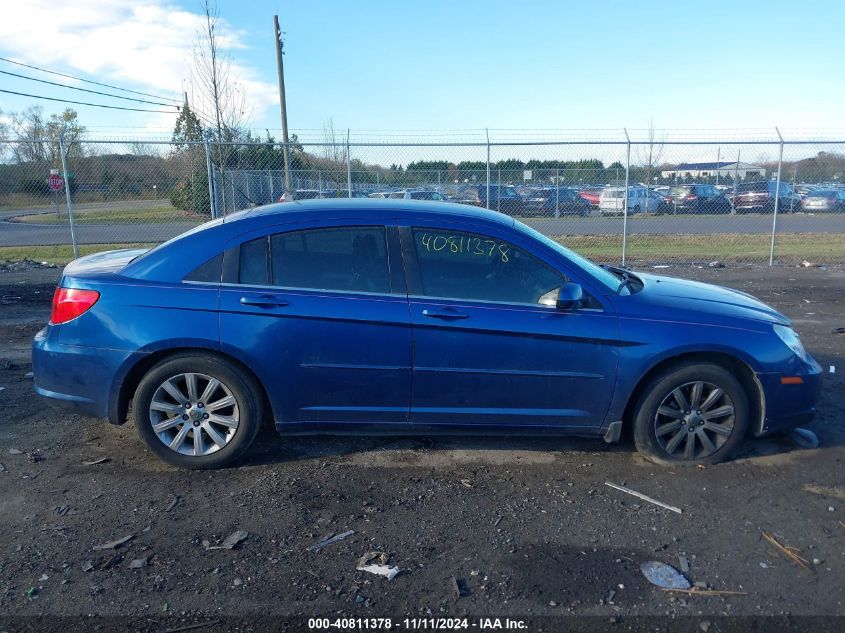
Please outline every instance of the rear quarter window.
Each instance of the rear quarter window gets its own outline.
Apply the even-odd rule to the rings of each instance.
[[[223,253],[220,253],[203,263],[185,276],[183,281],[196,282],[217,283],[221,282],[222,272]]]

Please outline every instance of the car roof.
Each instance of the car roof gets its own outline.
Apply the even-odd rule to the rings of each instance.
[[[507,227],[515,225],[513,218],[497,212],[467,205],[436,201],[401,199],[381,199],[377,201],[370,198],[345,199],[329,198],[279,203],[243,210],[198,226],[162,244],[134,260],[121,273],[127,276],[155,281],[170,281],[181,278],[223,247],[235,236],[291,223],[327,220],[345,220],[350,219],[377,224],[391,218],[410,218],[433,221],[442,220],[446,221],[467,220]],[[184,249],[185,239],[195,240],[195,248]]]
[[[412,216],[424,217],[428,219],[440,218],[478,220],[509,226],[513,224],[513,219],[506,215],[490,210],[467,205],[419,200],[397,199],[383,199],[375,206],[371,198],[339,199],[324,199],[295,201],[267,205],[238,212],[228,216],[222,221],[226,226],[236,222],[243,223],[246,230],[287,222],[297,222],[332,217],[370,217],[381,220],[386,217]]]

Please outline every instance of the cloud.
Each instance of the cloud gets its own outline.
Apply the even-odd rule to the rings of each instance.
[[[4,56],[37,66],[85,76],[95,80],[180,99],[188,77],[196,34],[203,26],[203,15],[186,10],[164,0],[142,0],[132,3],[121,0],[68,0],[58,3],[53,0],[20,0],[6,7],[0,25],[0,48]],[[230,72],[243,86],[256,115],[261,114],[275,102],[275,85],[263,81],[252,68],[233,60]],[[221,18],[220,39],[223,48],[235,53],[246,48],[245,35]],[[46,77],[34,72],[28,74]]]

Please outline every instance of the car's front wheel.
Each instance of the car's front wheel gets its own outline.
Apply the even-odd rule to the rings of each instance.
[[[749,417],[748,401],[743,387],[730,371],[721,366],[708,363],[689,363],[673,367],[655,377],[647,386],[640,397],[635,411],[634,436],[637,449],[650,460],[662,464],[715,464],[726,459],[746,435]]]
[[[140,436],[150,450],[163,460],[175,466],[194,469],[206,469],[220,467],[242,456],[253,442],[261,422],[262,412],[262,400],[254,381],[242,371],[217,357],[204,354],[180,354],[161,361],[150,369],[139,383],[133,402],[133,418]]]

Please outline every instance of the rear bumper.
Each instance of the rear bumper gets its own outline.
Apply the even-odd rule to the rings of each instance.
[[[102,418],[110,417],[110,403],[116,376],[132,355],[130,352],[115,350],[63,345],[50,341],[49,328],[44,328],[34,337],[32,347],[32,359],[36,393],[51,406],[83,415]]]
[[[765,416],[762,427],[754,435],[761,436],[784,431],[809,423],[815,417],[816,411],[815,407],[820,397],[822,386],[822,367],[811,357],[812,364],[806,366],[805,371],[796,374],[790,373],[790,377],[798,376],[803,380],[802,384],[783,384],[780,380],[787,375],[780,373],[770,373],[756,374],[765,395]]]

